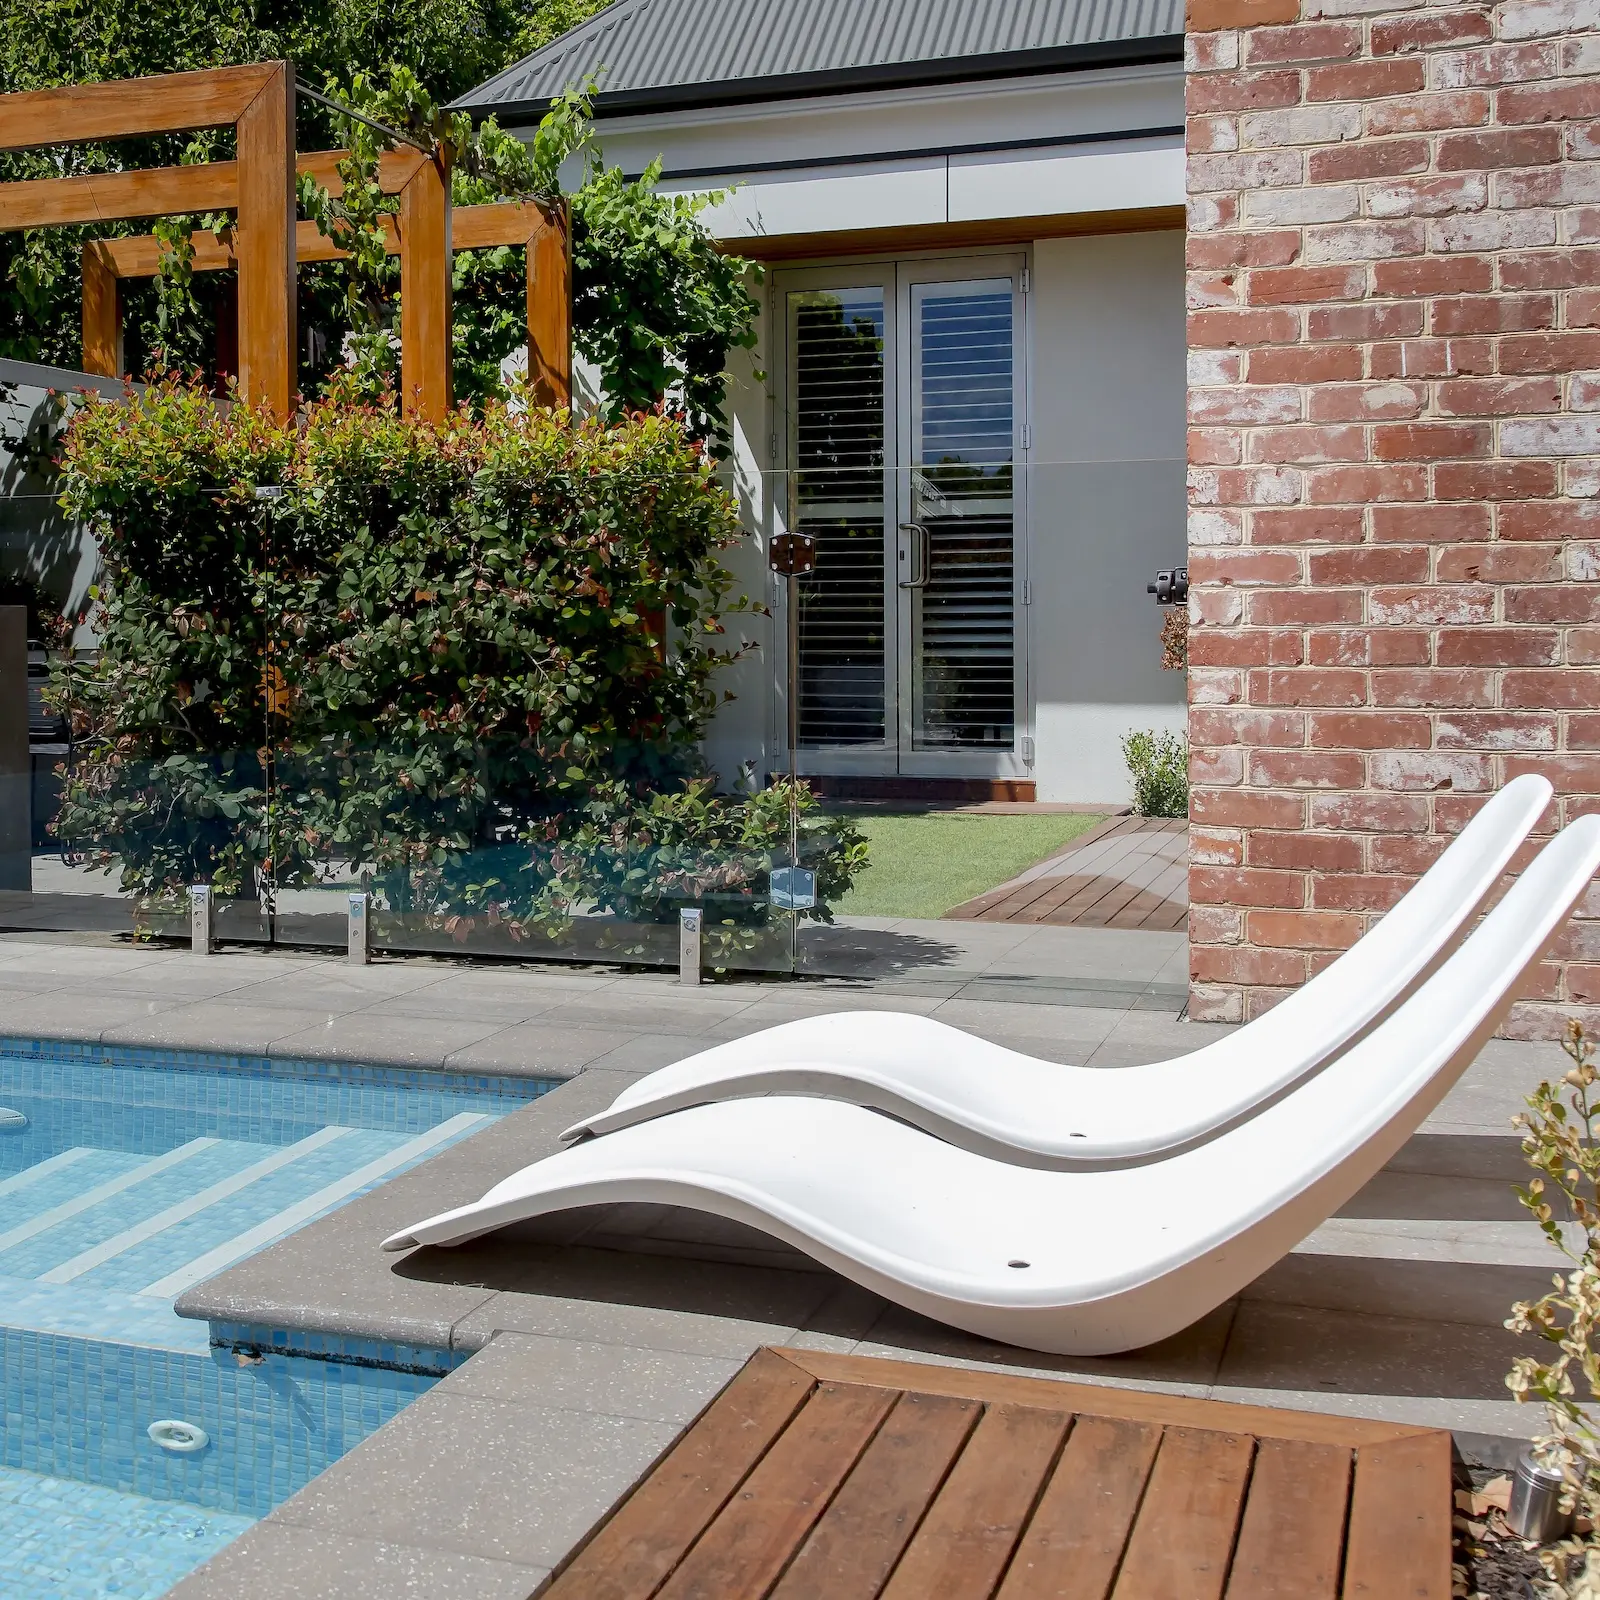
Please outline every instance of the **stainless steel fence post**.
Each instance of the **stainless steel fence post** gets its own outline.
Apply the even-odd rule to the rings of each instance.
[[[702,982],[702,941],[703,907],[685,907],[680,909],[679,980],[681,984],[698,985]]]
[[[348,894],[347,958],[350,964],[364,965],[370,963],[370,896],[364,892]]]
[[[212,922],[212,894],[209,886],[195,885],[189,889],[191,916],[191,944],[193,953],[209,956],[215,949]]]

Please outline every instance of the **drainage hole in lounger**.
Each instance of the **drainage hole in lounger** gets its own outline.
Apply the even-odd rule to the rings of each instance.
[[[1010,1268],[1020,1269],[1030,1267],[1031,1263],[1027,1261],[1018,1259],[1013,1259],[1007,1263]]]

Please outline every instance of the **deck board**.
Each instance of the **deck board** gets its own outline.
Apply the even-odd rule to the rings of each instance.
[[[1183,927],[1188,911],[1186,838],[1188,825],[1183,819],[1113,817],[1076,839],[1058,856],[1037,864],[1015,879],[953,908],[945,916],[956,920],[1170,930]]]
[[[544,1600],[1094,1600],[1449,1600],[1451,1499],[1449,1434],[1405,1425],[1236,1404],[958,1367],[797,1350],[761,1350],[542,1590]]]

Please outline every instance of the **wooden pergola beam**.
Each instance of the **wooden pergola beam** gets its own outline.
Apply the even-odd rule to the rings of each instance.
[[[231,125],[237,121],[283,67],[283,63],[268,63],[0,95],[0,150],[21,150],[68,142],[100,141]]]
[[[401,265],[401,400],[403,415],[419,415],[433,422],[442,421],[452,405],[451,230],[450,163],[443,149],[433,159],[420,165],[399,193],[397,236]]]
[[[290,63],[278,62],[235,123],[239,185],[237,217],[239,389],[243,397],[286,419],[293,413],[296,390],[297,325],[294,70]]]
[[[112,376],[122,372],[122,312],[119,276],[106,241],[91,240],[85,244],[82,257],[83,279],[82,323],[83,365],[86,372]]]
[[[162,216],[176,213],[233,210],[238,204],[238,163],[230,161],[199,165],[77,175],[48,179],[17,181],[0,188],[0,231]]]
[[[448,242],[452,252],[501,246],[526,247],[528,254],[528,316],[530,371],[538,403],[563,408],[571,401],[570,303],[571,299],[570,231],[564,206],[545,208],[533,202],[497,202],[451,209]],[[88,328],[87,289],[91,272],[109,272],[116,280],[153,276],[160,267],[161,245],[154,235],[94,241],[85,246],[86,324]],[[192,269],[198,272],[223,270],[236,264],[233,231],[218,237],[202,229],[193,233]],[[299,263],[327,262],[345,256],[311,221],[300,221],[296,227],[296,252]],[[402,254],[401,231],[394,216],[382,218],[388,254]],[[302,171],[308,159],[341,156],[344,152],[319,152],[302,159]],[[448,305],[443,323],[448,340]],[[421,170],[420,152],[412,170]],[[402,351],[408,341],[403,326]],[[101,294],[100,305],[111,304]]]

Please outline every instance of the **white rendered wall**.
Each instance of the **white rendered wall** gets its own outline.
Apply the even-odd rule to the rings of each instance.
[[[1032,596],[1030,619],[1038,799],[1054,801],[1126,801],[1130,792],[1119,740],[1131,728],[1184,730],[1184,677],[1159,669],[1161,612],[1144,588],[1158,570],[1185,562],[1185,413],[1184,237],[1175,231],[1037,241],[1033,249],[1032,444],[1029,461]]]

